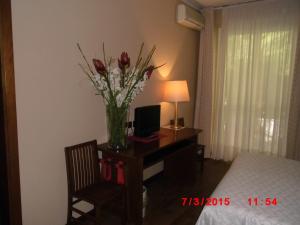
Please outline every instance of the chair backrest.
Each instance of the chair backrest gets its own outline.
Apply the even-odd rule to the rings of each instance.
[[[76,145],[67,147],[65,148],[66,168],[67,166],[68,185],[70,193],[75,193],[85,188],[90,185],[94,184],[98,182],[100,178],[100,170],[97,149],[97,140],[91,141]]]

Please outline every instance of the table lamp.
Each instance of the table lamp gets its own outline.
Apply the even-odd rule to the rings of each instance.
[[[176,130],[180,129],[180,126],[178,126],[178,102],[187,102],[190,100],[187,82],[186,80],[179,80],[177,81],[167,81],[166,83],[164,96],[164,100],[167,102],[171,102],[175,103],[175,112],[174,127],[171,127]]]

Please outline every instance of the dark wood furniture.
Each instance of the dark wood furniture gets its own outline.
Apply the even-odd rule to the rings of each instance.
[[[17,128],[16,106],[15,93],[15,85],[13,51],[12,29],[11,16],[11,0],[0,0],[0,73],[1,77],[0,82],[0,191],[0,225],[22,225],[21,204],[20,186],[19,165],[18,143]]]
[[[126,175],[127,185],[128,220],[136,225],[140,225],[143,223],[142,212],[142,207],[143,203],[142,199],[143,183],[143,170],[151,166],[160,161],[164,160],[164,175],[172,180],[177,180],[185,182],[194,180],[195,178],[197,142],[197,136],[200,131],[192,128],[187,128],[177,131],[161,128],[159,134],[161,138],[159,140],[148,143],[147,144],[138,142],[131,142],[126,150],[117,152],[109,148],[107,142],[98,146],[98,150],[102,152],[102,156],[124,161],[127,166],[127,177]]]
[[[100,224],[99,214],[102,206],[121,197],[123,207],[122,220],[122,224],[126,224],[125,189],[121,186],[115,184],[102,181],[100,175],[100,169],[97,148],[97,141],[92,141],[68,147],[65,148],[66,165],[67,169],[68,185],[68,208],[67,225],[78,223],[84,219],[88,219],[96,224]],[[91,213],[86,213],[73,206],[80,201],[85,201],[94,205],[96,215],[92,217]],[[82,218],[76,219],[72,216],[72,212],[77,212]]]
[[[201,169],[201,170],[203,173],[204,163],[205,147],[205,145],[203,145],[199,144],[197,147],[197,152],[198,160],[199,160],[201,164],[200,163]]]

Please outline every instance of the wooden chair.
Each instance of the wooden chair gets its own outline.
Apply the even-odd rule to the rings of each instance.
[[[102,206],[116,199],[121,198],[122,212],[121,218],[122,224],[126,224],[126,214],[125,187],[103,181],[100,176],[100,169],[97,148],[97,144],[96,140],[68,147],[65,148],[65,153],[68,182],[68,206],[67,225],[82,224],[84,220],[88,220],[96,224],[100,224],[99,212]],[[97,214],[93,216],[91,212],[86,213],[74,207],[74,205],[81,201],[85,201],[95,206],[93,211]],[[81,216],[79,219],[72,216],[73,211]]]

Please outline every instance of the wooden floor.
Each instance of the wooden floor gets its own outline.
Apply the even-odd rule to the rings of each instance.
[[[146,212],[146,216],[144,220],[144,225],[195,225],[196,222],[201,212],[202,208],[200,207],[181,206],[181,197],[209,197],[226,172],[229,168],[230,164],[220,161],[206,159],[204,163],[204,169],[202,173],[200,169],[200,163],[197,172],[197,181],[193,184],[189,184],[175,185],[165,180],[163,176],[157,176],[153,179],[145,183],[148,191],[148,202]],[[102,217],[103,219],[103,225],[116,225],[120,224],[120,219],[108,213],[109,212],[104,212]]]
[[[195,184],[177,185],[175,186],[169,183],[164,182],[163,177],[160,177],[158,181],[155,180],[147,185],[148,187],[149,204],[147,209],[148,213],[145,219],[145,225],[195,225],[202,209],[199,207],[181,206],[182,201],[181,197],[208,197],[213,191],[228,169],[230,165],[222,161],[218,161],[207,159],[204,163],[204,169],[202,174],[200,170],[200,165],[197,174],[197,180]]]

